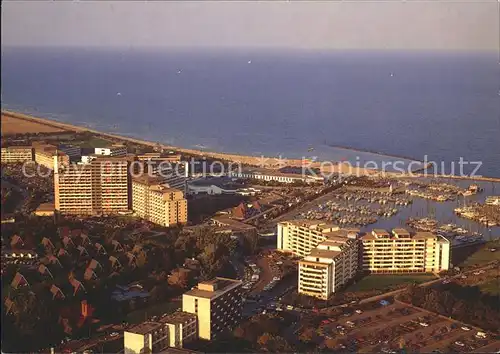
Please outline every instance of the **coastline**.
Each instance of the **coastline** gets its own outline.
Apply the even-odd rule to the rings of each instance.
[[[67,131],[82,132],[89,132],[101,137],[130,142],[152,147],[160,146],[165,149],[175,150],[182,153],[199,157],[210,158],[251,165],[273,169],[278,169],[285,166],[280,166],[277,158],[266,156],[257,156],[205,151],[201,150],[178,147],[140,139],[136,138],[122,136],[103,132],[88,128],[61,122],[45,118],[37,117],[22,113],[2,109],[1,114],[12,118],[19,119]],[[354,167],[342,162],[338,162],[322,170],[322,172],[329,173],[333,172],[350,173],[362,175],[372,175],[377,173],[377,170]],[[301,167],[304,165],[303,160],[299,159],[284,159],[286,166],[293,167]],[[310,168],[321,168],[321,161],[309,164]]]
[[[274,157],[246,155],[207,151],[179,147],[120,135],[107,133],[84,127],[21,113],[2,109],[1,114],[5,116],[26,121],[40,124],[46,126],[65,131],[80,132],[89,132],[95,135],[124,142],[130,142],[147,146],[154,147],[160,146],[164,149],[169,149],[193,156],[209,158],[227,161],[240,164],[244,164],[272,169],[278,169],[285,166],[279,164],[278,159]],[[374,169],[370,169],[353,166],[345,162],[338,162],[324,166],[321,165],[322,161],[318,161],[307,165],[311,168],[320,168],[322,173],[345,173],[359,176],[368,175],[377,175],[382,171]],[[483,176],[479,177],[457,176],[425,174],[426,167],[425,166],[413,171],[414,177],[452,178],[455,179],[500,182],[500,178]],[[284,159],[286,166],[300,168],[304,166],[303,160],[299,159]],[[384,175],[388,177],[412,177],[402,173],[383,171]],[[343,146],[337,146],[340,148],[353,151],[368,152],[361,149],[351,148]],[[398,157],[394,155],[383,154],[375,153],[381,156]],[[399,156],[400,158],[412,161],[419,161]]]

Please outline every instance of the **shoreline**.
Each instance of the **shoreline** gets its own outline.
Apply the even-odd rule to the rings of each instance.
[[[274,157],[248,155],[206,151],[179,147],[141,139],[112,134],[68,123],[64,123],[46,118],[37,117],[27,114],[2,109],[1,114],[15,119],[19,119],[36,123],[69,132],[89,132],[95,135],[124,142],[130,142],[151,147],[156,147],[160,146],[164,149],[174,150],[178,152],[198,157],[212,158],[232,162],[262,167],[270,169],[278,169],[285,166],[278,166],[278,160]],[[309,168],[314,168],[325,167],[320,172],[329,173],[348,173],[359,176],[364,175],[376,175],[382,172],[388,177],[416,177],[449,178],[465,180],[474,180],[481,181],[500,182],[500,178],[496,177],[478,176],[479,177],[456,176],[425,174],[425,166],[411,172],[416,175],[410,176],[397,172],[383,171],[352,166],[348,163],[339,161],[329,166],[321,166],[321,161],[309,164]],[[342,146],[329,145],[327,146],[336,147],[356,152],[366,152],[375,154],[381,156],[394,157],[412,161],[423,162],[399,156],[380,153]],[[302,168],[304,164],[302,159],[284,159],[287,167],[298,167]]]
[[[199,157],[212,158],[238,163],[262,167],[270,169],[278,169],[286,166],[277,166],[279,162],[276,157],[262,156],[257,156],[207,151],[185,148],[129,137],[99,131],[89,128],[61,122],[45,118],[37,117],[27,114],[2,109],[1,114],[13,118],[33,122],[67,131],[82,132],[89,132],[98,136],[122,141],[126,141],[151,147],[155,147],[160,146],[165,149],[174,150],[178,152]],[[372,175],[378,173],[378,170],[371,169],[367,169],[360,167],[350,167],[342,162],[336,162],[336,164],[321,172],[353,172],[362,175]],[[287,167],[303,167],[304,164],[302,159],[288,159],[284,158]],[[321,160],[308,166],[312,168],[317,168],[321,167]]]

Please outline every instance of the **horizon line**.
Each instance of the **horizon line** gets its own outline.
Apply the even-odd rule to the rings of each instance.
[[[138,51],[165,52],[169,51],[176,52],[241,52],[261,52],[266,51],[270,53],[281,52],[316,53],[366,52],[377,53],[421,53],[440,54],[444,53],[471,54],[496,54],[500,56],[500,47],[495,49],[491,48],[476,49],[460,48],[332,48],[317,48],[278,46],[271,47],[269,46],[205,46],[201,45],[193,46],[149,46],[147,45],[129,46],[73,45],[36,45],[10,44],[6,45],[2,44],[0,50],[19,49],[35,49],[48,50],[65,49],[88,50],[115,51]]]

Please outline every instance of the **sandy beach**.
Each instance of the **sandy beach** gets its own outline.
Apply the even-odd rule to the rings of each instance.
[[[80,132],[87,131],[100,136],[141,144],[148,146],[158,146],[158,143],[144,140],[106,133],[87,128],[43,118],[28,115],[10,111],[2,111],[1,123],[2,131],[2,135],[6,135],[19,133],[54,132],[71,131]],[[183,153],[191,155],[229,161],[239,163],[274,169],[282,167],[285,162],[286,166],[297,167],[302,167],[305,163],[300,159],[288,159],[280,161],[274,157],[266,157],[224,153],[196,150],[160,144],[162,148],[174,150]],[[322,166],[320,161],[310,164],[310,168],[321,168],[322,172],[329,173],[333,172],[350,173],[362,175],[378,173],[375,170],[352,167],[345,163],[338,163]]]
[[[42,133],[71,132],[82,132],[86,131],[105,138],[109,138],[125,142],[126,141],[153,147],[161,146],[163,148],[194,156],[203,157],[268,168],[269,169],[277,169],[282,167],[285,162],[286,166],[295,167],[303,167],[304,161],[297,159],[286,159],[279,161],[274,157],[268,157],[223,153],[206,151],[177,147],[144,140],[106,133],[84,127],[74,125],[70,124],[10,111],[4,110],[1,113],[1,124],[2,136],[24,133]],[[348,163],[341,162],[322,164],[322,160],[308,165],[312,168],[319,168],[323,174],[338,173],[345,173],[359,176],[366,175],[378,175],[381,171],[374,169],[369,169],[353,166]],[[382,173],[387,177],[430,177],[478,180],[494,182],[500,182],[500,178],[481,176],[472,178],[466,176],[430,175],[428,176],[421,172],[414,171],[411,176],[410,175],[386,171]]]
[[[31,121],[24,119],[20,119],[7,114],[2,113],[1,118],[1,135],[3,136],[16,134],[31,133],[42,133],[63,132],[63,129],[53,127],[45,124],[41,124],[35,121]]]

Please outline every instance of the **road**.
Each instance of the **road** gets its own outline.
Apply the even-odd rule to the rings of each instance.
[[[359,303],[362,304],[371,302],[381,300],[385,298],[397,295],[405,291],[407,289],[403,288],[404,289],[400,289],[388,292],[378,295],[360,300]],[[480,270],[484,269],[484,270],[493,268],[497,267],[494,265],[485,265],[485,266],[475,269],[458,274],[454,276],[449,277],[448,279],[459,279],[462,275],[466,275],[471,274]],[[440,278],[433,280],[417,285],[421,287],[431,286],[437,284],[441,284],[443,280],[442,278]],[[345,306],[347,304],[342,304],[322,309],[321,311],[326,311],[328,310]]]

